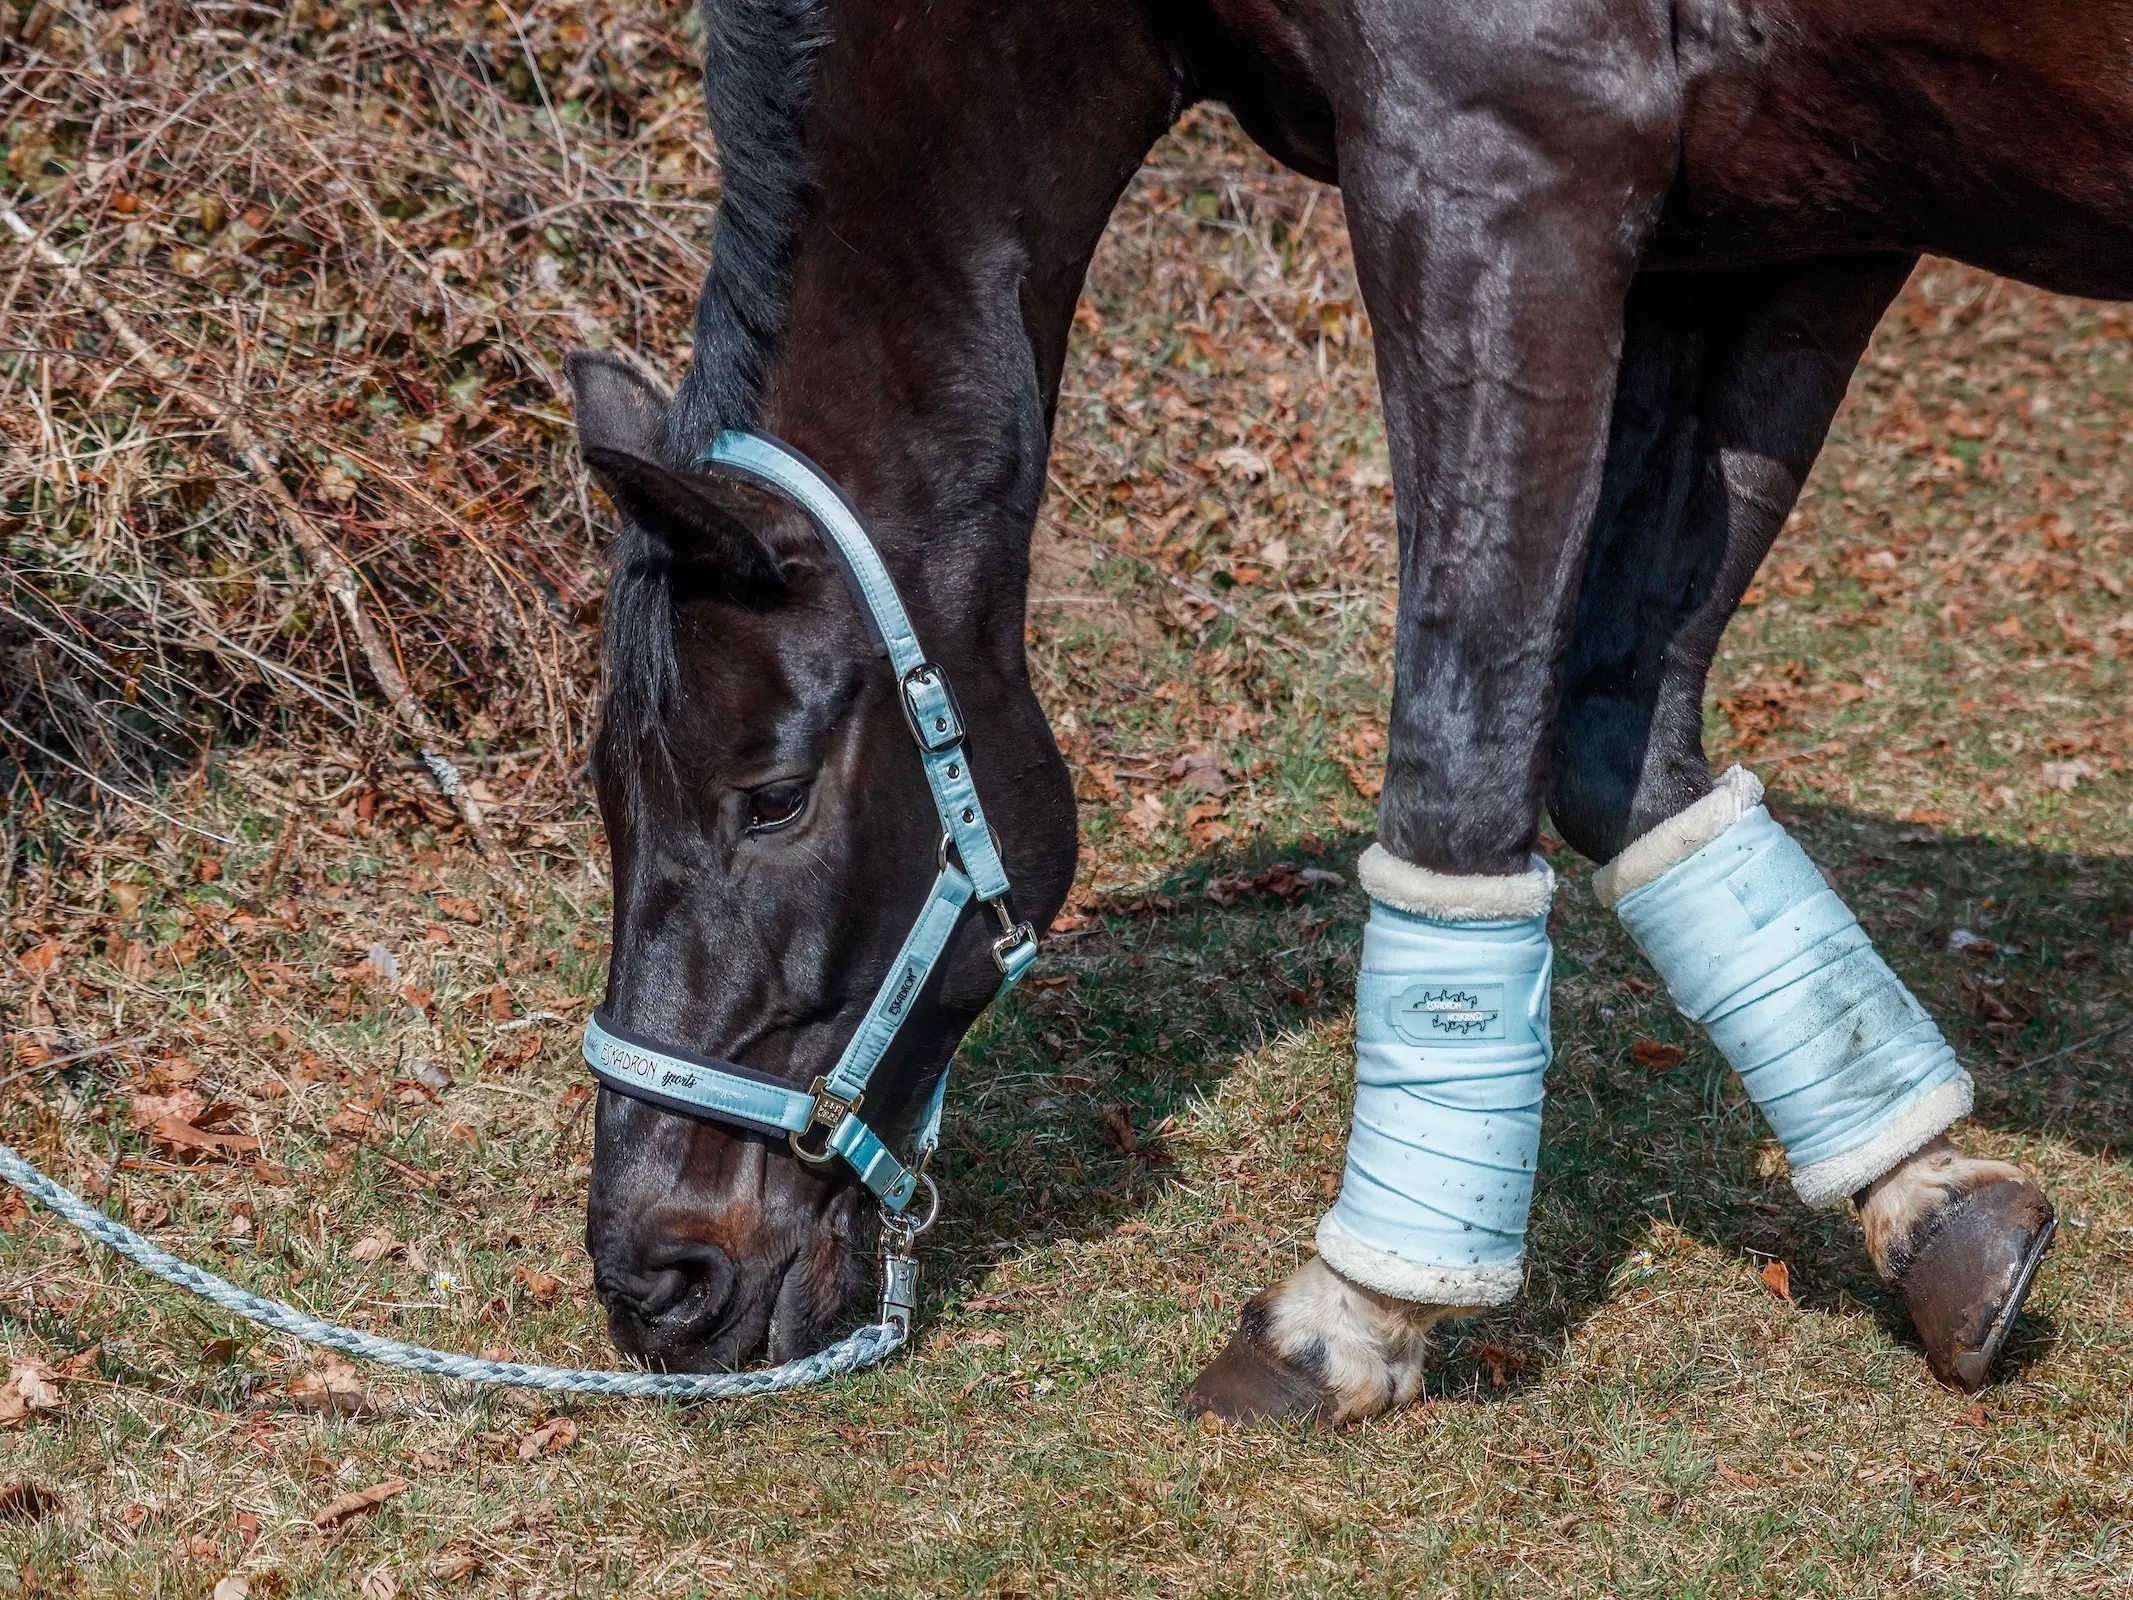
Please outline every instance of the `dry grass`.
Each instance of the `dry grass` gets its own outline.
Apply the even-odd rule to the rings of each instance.
[[[103,12],[41,1],[5,16],[5,166],[27,221],[65,251],[193,386],[243,413],[277,455],[283,481],[361,569],[403,670],[474,752],[557,792],[583,735],[600,583],[584,480],[571,469],[558,354],[573,345],[612,345],[668,376],[682,364],[713,186],[686,31],[650,8],[359,7],[171,4]],[[16,253],[0,297],[0,485],[10,557],[0,583],[0,647],[12,756],[32,765],[24,737],[57,745],[113,782],[147,783],[171,759],[225,741],[333,731],[355,765],[388,769],[370,683],[302,561],[230,459],[56,279]]]
[[[1353,870],[1380,753],[1390,609],[1390,495],[1338,206],[1202,115],[1158,151],[1104,246],[1075,338],[1040,554],[1032,654],[1085,797],[1086,879],[1042,977],[986,1021],[964,1055],[920,1349],[882,1373],[789,1401],[690,1409],[463,1394],[363,1374],[361,1415],[318,1415],[314,1358],[161,1291],[16,1207],[0,1213],[0,1338],[12,1363],[73,1364],[61,1405],[0,1434],[0,1500],[0,1582],[27,1593],[200,1595],[234,1572],[257,1594],[1347,1593],[1857,1596],[2126,1593],[2133,1559],[2133,1178],[2124,1161],[2129,1035],[2081,1044],[2125,1015],[2133,964],[2128,757],[2127,330],[2111,313],[1931,266],[1894,312],[1714,684],[1716,743],[1745,753],[1980,1077],[1979,1147],[2035,1165],[2068,1221],[2003,1385],[1978,1406],[1937,1390],[1842,1218],[1802,1213],[1736,1080],[1679,1022],[1618,930],[1577,890],[1559,939],[1558,1050],[1526,1301],[1451,1338],[1422,1408],[1349,1433],[1205,1432],[1170,1407],[1250,1291],[1297,1259],[1338,1166],[1359,894],[1277,868]],[[569,782],[589,700],[597,558],[548,373],[592,323],[674,370],[710,171],[676,40],[638,13],[252,10],[154,16],[14,11],[8,159],[19,203],[185,362],[279,430],[285,474],[360,559],[420,695],[484,757],[518,866],[485,869],[397,756],[308,581],[214,445],[100,363],[98,332],[15,258],[0,261],[6,372],[8,564],[9,632],[4,714],[223,841],[169,829],[24,757],[1,820],[4,1137],[197,1260],[321,1310],[455,1348],[604,1361],[577,1231],[589,1148],[572,1029],[601,980],[606,892],[597,827]],[[196,1160],[154,1130],[172,1109],[259,1152]],[[310,1518],[337,1495],[400,1477],[407,1491],[322,1535]],[[1671,1068],[1636,1064],[1639,1038],[1688,1047]],[[91,174],[153,131],[160,155]],[[1767,1260],[1788,1263],[1792,1301],[1764,1288]],[[1956,926],[1998,947],[1950,953]]]

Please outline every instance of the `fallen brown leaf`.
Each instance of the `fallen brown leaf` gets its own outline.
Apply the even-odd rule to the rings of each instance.
[[[539,1054],[543,1042],[540,1029],[528,1027],[508,1035],[490,1051],[485,1064],[492,1070],[509,1070],[523,1065]]]
[[[1684,1047],[1641,1038],[1632,1043],[1630,1055],[1636,1064],[1655,1071],[1668,1070],[1684,1061],[1686,1052]]]
[[[62,1502],[55,1492],[31,1480],[23,1479],[0,1486],[0,1520],[38,1520],[60,1509]]]
[[[1764,1265],[1759,1275],[1761,1281],[1769,1292],[1778,1297],[1789,1301],[1792,1297],[1790,1289],[1789,1268],[1785,1262],[1773,1259]]]
[[[405,1252],[405,1246],[387,1229],[378,1229],[360,1240],[351,1248],[351,1253],[356,1260],[370,1265]]]
[[[318,1369],[290,1380],[284,1388],[290,1402],[306,1410],[344,1416],[359,1416],[376,1409],[376,1401],[362,1385],[357,1367],[333,1355],[323,1357]]]
[[[369,1135],[376,1112],[375,1107],[351,1097],[326,1120],[325,1127],[330,1136],[361,1139]]]
[[[1490,1342],[1477,1347],[1474,1353],[1487,1369],[1493,1388],[1502,1389],[1507,1387],[1507,1372],[1525,1369],[1526,1360],[1520,1353],[1508,1346]]]
[[[576,1441],[578,1434],[577,1425],[570,1418],[554,1418],[529,1432],[518,1443],[517,1454],[520,1461],[532,1461],[543,1455],[558,1454],[570,1448]]]
[[[231,1156],[257,1153],[261,1142],[254,1136],[213,1132],[173,1117],[166,1117],[155,1123],[148,1131],[157,1144],[172,1151]]]
[[[564,1286],[561,1280],[521,1263],[514,1268],[514,1279],[533,1299],[545,1305],[553,1302]]]
[[[1381,774],[1367,771],[1355,761],[1341,756],[1339,763],[1358,795],[1367,800],[1375,800],[1380,797],[1383,787],[1383,778]]]
[[[370,1514],[409,1488],[407,1479],[395,1477],[336,1497],[315,1511],[310,1519],[314,1529],[332,1530],[355,1517]]]
[[[64,952],[64,942],[57,939],[47,939],[26,952],[19,958],[23,967],[33,974],[51,972]]]
[[[1121,790],[1114,765],[1106,762],[1091,762],[1081,768],[1076,783],[1077,799],[1095,802],[1115,800],[1120,796]]]
[[[1132,1155],[1140,1149],[1140,1141],[1133,1128],[1129,1112],[1122,1103],[1105,1106],[1100,1114],[1103,1141],[1108,1145],[1124,1154]]]
[[[65,1403],[52,1370],[38,1363],[24,1363],[14,1367],[5,1385],[0,1387],[0,1428],[19,1425],[33,1415],[58,1409]]]
[[[1959,1413],[1955,1420],[1958,1425],[1982,1429],[1988,1427],[1992,1420],[1992,1414],[1984,1404],[1978,1403]]]
[[[190,1123],[201,1116],[207,1106],[197,1091],[180,1086],[174,1092],[166,1094],[143,1092],[132,1094],[128,1104],[128,1116],[133,1125],[143,1131],[153,1130],[159,1123],[170,1120]],[[150,1073],[150,1081],[169,1082],[159,1067]]]
[[[478,1552],[463,1546],[450,1546],[432,1570],[441,1581],[450,1584],[462,1583],[482,1571],[483,1559]]]
[[[1212,751],[1202,748],[1186,750],[1170,766],[1170,776],[1185,788],[1212,796],[1221,796],[1229,786],[1218,758]]]
[[[1724,1481],[1736,1487],[1753,1489],[1763,1487],[1763,1480],[1751,1474],[1738,1471],[1730,1467],[1722,1457],[1715,1460],[1715,1473]]]

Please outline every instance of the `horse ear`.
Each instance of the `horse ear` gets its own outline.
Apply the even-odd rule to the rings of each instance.
[[[573,389],[575,418],[582,447],[620,450],[647,457],[656,457],[663,436],[669,398],[652,382],[615,356],[589,351],[573,351],[565,359],[565,370]]]
[[[752,520],[775,512],[776,504],[767,494],[727,477],[693,472],[676,472],[630,452],[588,445],[581,452],[596,480],[630,521],[664,545],[676,560],[713,566],[740,587],[779,588],[786,583],[785,565],[749,525]]]
[[[750,483],[727,475],[670,469],[656,460],[664,433],[667,399],[652,383],[612,356],[576,351],[565,362],[573,388],[582,459],[619,510],[635,525],[665,546],[676,559],[709,565],[740,586],[782,588],[785,564],[754,528],[775,522],[779,502]]]

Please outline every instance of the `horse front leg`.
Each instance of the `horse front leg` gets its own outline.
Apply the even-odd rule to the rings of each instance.
[[[1376,843],[1358,869],[1371,901],[1357,996],[1358,1090],[1341,1194],[1317,1231],[1318,1257],[1250,1302],[1230,1343],[1185,1394],[1187,1408],[1235,1420],[1304,1415],[1345,1423],[1411,1400],[1420,1387],[1426,1335],[1438,1321],[1510,1300],[1519,1292],[1548,1052],[1550,869],[1533,853],[1562,657],[1599,485],[1628,283],[1672,172],[1675,92],[1664,12],[1592,0],[1533,0],[1481,7],[1388,1],[1360,6],[1338,113],[1340,170],[1364,297],[1373,320],[1400,519],[1400,589],[1389,757]]]
[[[1605,865],[1594,879],[1688,1014],[1706,1025],[1787,1147],[1799,1196],[1815,1206],[1855,1199],[1873,1264],[1906,1296],[1936,1375],[1962,1388],[1980,1387],[2005,1340],[2054,1227],[2049,1199],[2015,1167],[1965,1156],[1945,1133],[1969,1111],[1972,1084],[1928,1015],[1881,960],[1846,906],[1760,802],[1760,784],[1738,767],[1713,784],[1701,742],[1704,680],[1724,628],[1794,502],[1876,321],[1912,266],[1906,256],[1850,256],[1747,271],[1645,278],[1633,289],[1607,476],[1565,673],[1549,805],[1564,838]]]

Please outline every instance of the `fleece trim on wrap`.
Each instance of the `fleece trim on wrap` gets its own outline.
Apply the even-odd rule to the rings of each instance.
[[[1400,911],[1441,922],[1526,919],[1548,913],[1557,881],[1552,868],[1538,854],[1530,857],[1530,870],[1518,875],[1456,875],[1441,873],[1402,860],[1374,842],[1358,860],[1358,879],[1373,900]]]
[[[1614,909],[1665,981],[1682,1013],[1707,1028],[1788,1150],[1796,1192],[1811,1206],[1831,1205],[1863,1187],[1969,1111],[1971,1082],[1928,1013],[1882,960],[1856,918],[1800,847],[1760,804],[1753,804],[1716,834],[1641,886],[1621,893]]]
[[[1515,1297],[1522,1283],[1524,1236],[1538,1154],[1543,1081],[1550,1054],[1548,1015],[1552,954],[1544,922],[1553,876],[1543,865],[1517,879],[1453,879],[1433,873],[1438,904],[1468,910],[1516,884],[1530,916],[1447,921],[1416,915],[1374,898],[1366,927],[1357,1001],[1358,1086],[1341,1195],[1318,1228],[1317,1245],[1325,1263],[1355,1283],[1410,1302],[1467,1306],[1497,1305]],[[1372,870],[1364,881],[1375,893],[1385,874]]]
[[[1736,763],[1717,780],[1711,792],[1633,841],[1622,853],[1592,874],[1592,888],[1602,908],[1613,909],[1622,897],[1646,885],[1730,828],[1741,816],[1761,803],[1765,789],[1758,778]]]

